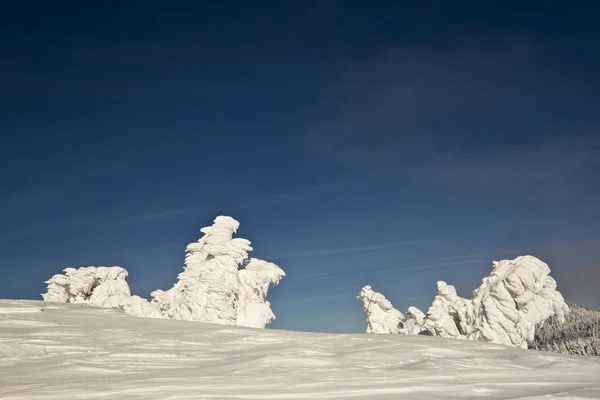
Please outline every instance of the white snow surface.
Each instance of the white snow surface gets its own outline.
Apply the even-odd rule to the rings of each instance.
[[[125,280],[128,271],[120,267],[97,267],[67,268],[64,275],[59,274],[46,281],[49,290],[41,296],[47,301],[70,303],[87,303],[102,307],[123,308],[128,314],[139,317],[174,319],[263,328],[275,318],[269,303],[266,299],[269,285],[276,285],[285,275],[284,271],[272,263],[254,258],[248,259],[248,252],[252,250],[249,240],[232,237],[239,227],[239,222],[229,216],[217,216],[212,226],[201,229],[203,237],[187,246],[184,271],[178,275],[179,280],[168,291],[156,290],[150,294],[153,298],[151,302],[138,296],[132,296]]]
[[[157,399],[171,400],[196,399],[443,399],[600,399],[600,359],[520,349],[473,341],[448,339],[426,336],[306,333],[246,328],[194,322],[132,317],[118,309],[99,308],[83,304],[73,304],[1,300],[0,305],[0,398],[4,400]]]
[[[367,312],[364,304],[367,328],[367,332],[417,334],[425,330],[438,337],[476,340],[526,348],[529,341],[533,340],[536,326],[553,315],[564,322],[564,316],[569,310],[562,296],[558,291],[556,281],[549,275],[550,269],[547,264],[533,256],[520,256],[513,260],[505,260],[494,262],[491,274],[483,279],[480,287],[474,291],[472,299],[465,299],[458,296],[455,288],[442,281],[437,283],[438,292],[425,317],[418,309],[411,307],[407,313],[409,320],[396,332],[383,329],[373,330],[374,315]],[[396,311],[390,304],[376,316],[379,321],[396,318]],[[362,289],[370,291],[372,299],[382,295],[372,291],[369,285]]]

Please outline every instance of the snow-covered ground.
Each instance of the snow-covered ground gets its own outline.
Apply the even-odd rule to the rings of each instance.
[[[2,300],[0,304],[0,400],[25,399],[313,399],[401,399],[487,398],[492,399],[567,399],[600,398],[600,359],[532,351],[464,340],[444,339],[424,336],[308,333],[255,329],[192,322],[132,317],[119,310],[96,308],[86,305]]]

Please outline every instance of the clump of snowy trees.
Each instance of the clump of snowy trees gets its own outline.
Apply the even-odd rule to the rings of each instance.
[[[471,299],[462,298],[458,296],[455,288],[442,281],[437,283],[438,292],[426,314],[412,306],[407,313],[407,320],[380,294],[375,292],[368,286],[363,288],[358,297],[362,302],[367,322],[367,331],[373,333],[429,334],[442,337],[476,340],[525,348],[534,340],[536,326],[553,317],[556,324],[564,323],[569,310],[562,296],[557,290],[556,281],[549,275],[550,269],[545,263],[533,256],[522,256],[512,260],[504,260],[493,263],[493,269],[489,276],[484,278],[480,287],[474,291]]]
[[[551,317],[536,328],[534,339],[529,345],[530,349],[550,351],[570,354],[596,356],[600,356],[600,311],[591,309],[573,304],[569,304],[570,312],[566,317],[564,323],[560,323],[555,317]]]
[[[48,286],[47,293],[42,295],[45,301],[52,301],[70,303],[87,303],[101,307],[118,307],[126,301],[131,295],[129,286],[125,280],[128,274],[126,270],[120,267],[92,267],[72,268],[67,268],[64,270],[65,274],[59,274],[55,275],[49,280],[45,282]]]
[[[247,258],[252,248],[249,240],[232,237],[239,227],[239,222],[229,216],[217,216],[212,226],[202,228],[203,237],[187,246],[184,271],[179,274],[177,282],[168,291],[158,290],[151,293],[151,301],[132,295],[126,281],[127,271],[120,267],[99,267],[67,268],[63,274],[54,275],[48,282],[48,292],[42,295],[45,301],[54,301],[72,303],[86,303],[103,307],[120,307],[133,316],[195,321],[263,328],[275,318],[266,297],[270,285],[276,285],[285,275],[284,271],[275,264],[255,258]]]

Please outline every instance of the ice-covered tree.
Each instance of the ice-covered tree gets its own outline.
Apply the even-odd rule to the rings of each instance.
[[[55,275],[49,280],[45,282],[48,286],[47,293],[42,294],[43,300],[48,301],[70,303],[87,303],[101,307],[118,307],[131,296],[130,289],[125,279],[128,274],[125,269],[117,266],[111,267],[91,267],[73,268],[68,268],[64,269],[65,274],[59,274]]]
[[[454,287],[438,281],[438,293],[424,318],[415,317],[422,314],[415,308],[411,308],[410,329],[400,329],[398,333],[417,334],[426,331],[436,336],[476,340],[526,348],[528,343],[533,340],[536,326],[551,317],[562,323],[569,309],[557,288],[556,281],[549,275],[550,269],[547,264],[532,256],[522,256],[512,260],[504,260],[493,263],[493,269],[489,276],[483,279],[480,287],[474,291],[472,299],[465,299],[458,296]]]
[[[275,316],[271,309],[270,304],[266,299],[267,294],[270,284],[276,285],[285,275],[284,271],[276,265],[263,260],[252,258],[238,272],[239,287],[237,303],[238,308],[237,325],[250,327],[263,328],[275,318]]]
[[[200,229],[205,235],[197,241],[187,246],[184,271],[179,276],[179,281],[168,291],[157,290],[152,293],[152,303],[165,318],[199,321],[223,324],[264,328],[275,317],[266,298],[270,283],[276,285],[285,274],[276,264],[257,259],[248,259],[248,252],[252,250],[249,240],[232,237],[239,227],[239,222],[228,216],[218,216],[212,226]]]
[[[404,318],[401,312],[394,308],[391,302],[381,294],[372,290],[371,286],[364,286],[357,297],[362,303],[366,321],[366,329],[367,333],[401,333],[403,326],[402,322]]]
[[[600,310],[596,310],[580,306],[573,304],[569,304],[570,312],[565,317],[565,322],[561,323],[556,317],[552,317],[536,327],[534,340],[529,344],[529,348],[535,349],[555,351],[563,353],[586,355],[600,356]]]
[[[64,275],[55,275],[48,282],[48,293],[42,295],[46,301],[79,302],[105,307],[120,307],[133,316],[196,321],[263,328],[275,317],[266,298],[269,286],[278,284],[285,273],[276,264],[253,258],[248,260],[248,252],[252,250],[249,240],[232,237],[239,227],[239,222],[229,216],[217,216],[212,226],[202,228],[203,237],[187,246],[184,270],[173,287],[167,291],[157,290],[151,293],[152,301],[131,295],[125,279],[127,271],[119,267],[101,267],[67,268]]]
[[[167,318],[182,320],[199,321],[232,325],[236,325],[237,319],[237,299],[239,290],[238,273],[238,267],[248,256],[248,252],[252,249],[248,240],[240,238],[233,238],[233,234],[237,231],[240,223],[231,217],[219,216],[214,221],[213,226],[200,229],[205,235],[196,242],[187,245],[184,271],[179,274],[177,283],[167,291],[157,290],[151,293],[152,301]]]

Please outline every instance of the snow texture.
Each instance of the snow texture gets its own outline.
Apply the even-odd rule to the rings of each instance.
[[[239,222],[228,216],[217,216],[212,226],[201,229],[203,237],[187,246],[184,271],[179,274],[177,283],[167,291],[157,290],[151,293],[152,302],[137,296],[132,297],[125,279],[127,271],[119,267],[96,267],[67,268],[64,275],[55,275],[48,282],[48,292],[42,295],[45,301],[72,303],[87,303],[102,307],[120,307],[132,316],[208,322],[222,324],[263,328],[276,317],[266,299],[269,285],[277,285],[285,274],[276,264],[253,258],[248,260],[248,252],[252,250],[249,240],[232,237],[239,227]]]
[[[532,256],[522,256],[512,260],[504,260],[493,263],[493,269],[490,275],[482,280],[481,286],[473,292],[473,299],[465,299],[458,296],[454,287],[441,281],[437,283],[438,293],[424,318],[420,311],[413,307],[408,311],[409,319],[398,333],[415,334],[427,332],[435,336],[483,341],[518,347],[527,348],[527,344],[533,340],[536,326],[552,316],[559,322],[564,322],[565,315],[570,311],[562,296],[558,291],[555,280],[549,276],[550,270],[547,264]],[[366,313],[367,323],[367,331],[373,331],[373,314]],[[397,314],[391,305],[384,311],[394,318]],[[376,315],[377,321],[385,320],[386,316]],[[375,333],[394,333],[380,329]]]
[[[357,299],[361,300],[366,317],[367,333],[400,333],[403,327],[402,321],[404,317],[401,312],[394,308],[391,302],[384,297],[383,295],[372,290],[371,286],[364,286]]]
[[[361,399],[417,399],[421,400],[458,399],[600,399],[600,359],[595,358],[525,350],[466,340],[461,341],[425,336],[306,333],[256,329],[180,321],[132,317],[117,309],[102,309],[85,305],[3,300],[0,304],[0,400],[71,400],[88,399],[175,400],[218,399],[240,400]]]

